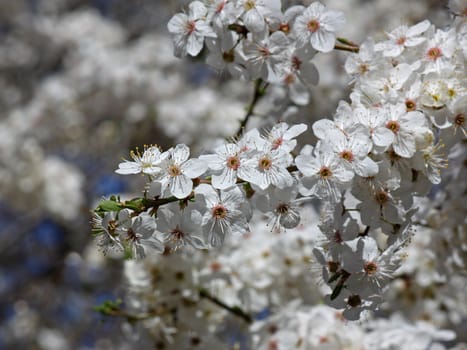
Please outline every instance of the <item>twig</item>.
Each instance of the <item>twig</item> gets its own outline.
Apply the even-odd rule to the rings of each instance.
[[[357,46],[350,46],[338,44],[335,44],[334,49],[336,50],[347,51],[357,53],[359,52],[359,47]]]
[[[248,105],[247,112],[244,118],[241,123],[239,128],[234,137],[236,139],[237,139],[242,135],[245,128],[248,122],[250,117],[254,114],[254,109],[260,98],[264,96],[266,90],[268,85],[267,84],[262,87],[263,81],[262,79],[258,79],[255,81],[254,94],[251,103]]]
[[[243,320],[249,324],[251,324],[253,321],[252,317],[245,312],[237,306],[233,307],[229,306],[222,301],[211,295],[208,291],[204,289],[200,289],[199,292],[200,297],[204,298],[212,302],[222,308],[243,319]]]

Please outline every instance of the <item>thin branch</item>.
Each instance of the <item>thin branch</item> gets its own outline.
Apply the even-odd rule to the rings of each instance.
[[[247,108],[247,112],[244,118],[241,122],[240,126],[234,137],[236,139],[238,139],[242,135],[245,128],[248,122],[250,117],[254,114],[254,109],[259,100],[264,96],[266,90],[268,85],[267,84],[263,86],[263,80],[258,78],[255,82],[254,90],[254,94],[251,102],[248,106]]]
[[[350,46],[338,44],[335,44],[334,49],[337,50],[352,52],[357,53],[359,52],[359,47],[357,46]]]
[[[341,43],[348,46],[359,47],[359,45],[352,41],[348,39],[340,37],[337,37],[336,40]]]
[[[233,307],[229,306],[222,301],[211,295],[208,291],[204,289],[200,289],[199,292],[200,297],[204,298],[208,300],[222,308],[228,311],[242,319],[250,325],[253,321],[252,317],[237,306]]]

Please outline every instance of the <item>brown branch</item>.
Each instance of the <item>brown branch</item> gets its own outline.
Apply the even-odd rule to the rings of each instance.
[[[206,290],[201,288],[199,292],[200,297],[208,300],[222,308],[228,311],[242,319],[249,324],[253,323],[253,318],[248,314],[238,307],[237,306],[233,307],[230,306],[224,303],[224,302],[213,296]]]
[[[240,126],[234,137],[234,139],[238,139],[242,135],[245,128],[248,122],[250,117],[254,114],[254,109],[259,100],[264,96],[266,90],[268,85],[267,84],[263,86],[263,80],[258,78],[255,82],[254,90],[254,94],[251,102],[248,106],[247,108],[247,112],[244,118],[241,122]]]
[[[350,46],[338,44],[336,43],[334,47],[335,50],[338,50],[351,52],[358,53],[359,51],[359,47],[357,46]]]

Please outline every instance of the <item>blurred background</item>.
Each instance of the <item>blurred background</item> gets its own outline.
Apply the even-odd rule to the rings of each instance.
[[[166,29],[167,20],[181,8],[182,0],[0,0],[0,349],[101,349],[132,348],[131,341],[120,330],[120,321],[102,317],[93,310],[93,306],[121,297],[124,290],[121,261],[98,251],[90,230],[90,210],[99,198],[117,193],[140,193],[144,179],[126,178],[113,173],[122,158],[127,158],[129,150],[145,144],[157,144],[165,148],[180,142],[188,143],[197,154],[214,143],[216,139],[234,134],[252,90],[246,82],[233,81],[205,66],[202,59],[179,60],[173,57],[171,42]],[[322,1],[330,7],[344,11],[348,20],[347,37],[359,43],[370,33],[382,36],[383,30],[402,23],[413,23],[426,18],[439,25],[447,20],[446,1],[336,1]],[[349,79],[343,72],[344,52],[316,57],[322,83],[312,93],[310,106],[287,111],[293,120],[312,121],[332,114],[339,99],[346,97]],[[283,113],[267,96],[258,109],[277,121]]]

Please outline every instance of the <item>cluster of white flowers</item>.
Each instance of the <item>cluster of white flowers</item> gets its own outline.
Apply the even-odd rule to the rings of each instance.
[[[280,0],[239,0],[235,1],[218,0],[214,1],[194,1],[190,3],[188,14],[177,14],[168,23],[169,32],[174,35],[175,49],[175,56],[187,55],[196,56],[202,51],[205,42],[209,52],[206,59],[207,63],[220,71],[227,71],[238,78],[247,79],[261,79],[269,83],[276,84],[286,87],[292,100],[298,104],[305,105],[309,100],[309,89],[318,82],[318,72],[312,60],[317,52],[328,52],[333,49],[336,41],[336,32],[342,28],[345,22],[343,13],[330,10],[317,1],[306,8],[300,5],[292,6],[282,13]]]
[[[458,271],[466,267],[465,216],[465,204],[461,193],[465,193],[463,144],[466,134],[467,89],[464,76],[467,53],[465,43],[467,24],[461,1],[450,1],[454,20],[450,26],[440,30],[426,20],[411,26],[399,26],[378,41],[369,38],[359,46],[334,34],[344,23],[343,15],[315,1],[309,7],[295,6],[282,12],[280,1],[224,1],[191,1],[187,13],[174,15],[168,26],[174,37],[176,55],[197,55],[207,47],[207,63],[238,78],[256,81],[255,94],[261,94],[269,83],[286,88],[293,103],[307,104],[309,88],[319,80],[312,59],[317,52],[327,53],[334,48],[350,51],[344,68],[354,83],[349,102],[341,101],[332,119],[320,119],[311,126],[317,142],[297,149],[297,137],[304,138],[308,125],[278,122],[266,132],[244,127],[256,100],[248,107],[244,125],[232,138],[197,157],[190,157],[190,148],[183,143],[164,151],[155,145],[131,153],[132,159],[119,164],[117,174],[144,174],[148,179],[143,196],[124,201],[114,196],[101,202],[94,212],[93,227],[103,250],[114,249],[145,261],[126,263],[130,285],[129,309],[138,312],[145,326],[168,347],[218,348],[220,338],[226,341],[226,310],[252,324],[247,339],[235,339],[235,347],[244,342],[256,349],[391,348],[446,348],[441,343],[455,338],[452,331],[441,331],[424,322],[410,323],[397,316],[365,324],[364,329],[342,321],[369,318],[367,311],[398,309],[393,305],[403,298],[408,308],[400,313],[410,319],[424,319],[441,327],[459,325],[465,316],[463,296],[444,285],[450,272],[453,284],[461,290],[465,280]],[[308,307],[322,297],[309,287],[317,279],[324,302],[341,311],[322,306]],[[427,309],[438,313],[440,318],[427,316]],[[212,328],[193,326],[205,320]],[[454,182],[445,192],[444,178]],[[229,336],[238,325],[230,320]],[[437,254],[444,257],[445,267],[440,266]],[[311,203],[320,206],[319,219]],[[222,307],[214,310],[209,300]],[[433,255],[423,253],[428,246]],[[450,172],[444,171],[450,159]]]
[[[295,138],[307,129],[306,125],[276,124],[265,136],[253,128],[234,142],[221,144],[213,153],[190,159],[188,146],[181,144],[164,152],[153,146],[145,149],[143,154],[132,154],[133,161],[121,162],[117,174],[146,173],[150,179],[144,198],[127,202],[112,201],[106,204],[122,210],[118,213],[105,211],[106,206],[99,206],[94,229],[103,234],[103,241],[123,249],[128,246],[141,258],[149,248],[162,252],[188,244],[196,248],[207,248],[221,245],[227,235],[247,233],[252,210],[256,209],[274,217],[274,226],[289,229],[300,223],[299,203],[318,197],[324,204],[320,230],[326,238],[313,252],[323,269],[323,279],[331,287],[326,302],[344,311],[346,319],[358,319],[362,310],[376,310],[382,301],[382,294],[403,260],[401,251],[411,236],[411,218],[416,209],[413,197],[426,195],[433,184],[439,184],[447,159],[443,152],[448,152],[455,141],[465,137],[466,88],[463,79],[466,54],[460,46],[466,26],[464,18],[460,17],[447,30],[436,29],[426,20],[411,27],[401,26],[388,34],[388,40],[376,43],[371,40],[364,42],[358,52],[348,57],[346,70],[355,80],[351,104],[341,101],[333,119],[318,120],[312,127],[318,142],[314,147],[306,145],[294,159]],[[262,1],[221,1],[210,8],[195,0],[190,5],[189,13],[175,15],[169,23],[169,29],[175,36],[176,54],[198,55],[205,41],[235,37],[234,46],[225,52],[241,69],[243,77],[274,82],[286,62],[303,62],[296,50],[330,51],[336,42],[334,32],[344,21],[341,15],[314,1],[308,8],[291,8],[281,15],[279,3]],[[163,203],[179,202],[159,208]],[[242,63],[234,59],[243,56]]]

